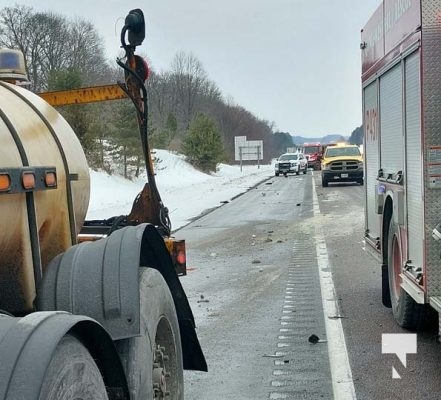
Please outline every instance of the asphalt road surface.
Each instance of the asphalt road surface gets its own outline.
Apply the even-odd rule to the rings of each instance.
[[[406,369],[394,354],[382,354],[382,333],[409,333],[396,325],[389,310],[381,305],[380,269],[376,261],[366,252],[363,240],[363,186],[336,183],[322,189],[318,173],[310,171],[306,175],[271,178],[239,197],[179,230],[175,235],[186,239],[189,274],[181,279],[195,315],[198,334],[208,363],[209,373],[185,371],[185,399],[197,400],[324,399],[441,399],[441,351],[435,328],[417,335],[417,354],[408,354]],[[392,365],[402,378],[392,379]]]

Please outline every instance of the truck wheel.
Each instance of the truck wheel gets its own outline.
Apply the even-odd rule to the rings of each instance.
[[[99,370],[92,357],[83,344],[77,339],[70,335],[66,335],[60,342],[57,347],[48,368],[45,373],[45,377],[39,395],[39,400],[75,400],[79,399],[90,400],[108,400],[107,394],[103,380]]]
[[[324,187],[328,187],[328,182],[323,176],[322,178],[322,186]]]
[[[151,400],[156,399],[183,400],[184,396],[183,381],[183,368],[182,351],[179,327],[174,302],[168,287],[162,276],[157,270],[149,268],[140,268],[140,319],[142,336],[121,340],[116,342],[117,349],[120,355],[126,374],[132,400]]]
[[[276,171],[275,176],[278,177],[279,175],[278,171],[277,173]]]
[[[307,168],[305,167],[303,171],[303,174],[306,174],[307,172]]]
[[[388,241],[388,259],[389,288],[391,300],[392,310],[395,319],[401,327],[413,330],[421,329],[425,313],[425,306],[417,303],[401,286],[401,279],[399,276],[402,272],[402,252],[397,224],[392,219],[389,226]]]
[[[362,187],[364,184],[364,179],[362,178],[361,179],[360,178],[358,182]]]
[[[297,169],[296,174],[297,175],[299,175],[300,171],[301,170]]]

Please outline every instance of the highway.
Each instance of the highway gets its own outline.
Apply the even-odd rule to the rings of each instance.
[[[363,239],[364,223],[363,186],[347,184],[332,184],[325,189],[320,186],[320,172],[310,170],[307,175],[270,178],[241,196],[198,219],[175,234],[187,240],[188,275],[181,278],[195,315],[198,334],[207,359],[209,373],[185,371],[185,398],[199,400],[321,399],[438,399],[441,395],[441,384],[438,369],[441,365],[441,357],[436,328],[417,334],[417,354],[408,354],[406,369],[395,354],[382,354],[382,333],[408,333],[395,324],[390,310],[381,306],[381,272],[376,260],[366,251]],[[392,379],[392,365],[402,378]]]

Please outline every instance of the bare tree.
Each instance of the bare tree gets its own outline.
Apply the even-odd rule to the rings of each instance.
[[[76,69],[82,74],[84,84],[99,83],[104,82],[107,75],[108,66],[104,56],[102,41],[91,23],[80,19],[72,22],[60,15],[48,12],[35,12],[31,7],[21,6],[3,8],[0,12],[0,45],[5,47],[18,49],[23,52],[25,59],[25,65],[34,91],[46,90],[50,74],[55,71],[70,69]]]
[[[168,73],[157,74],[151,70],[150,76],[147,82],[147,88],[148,92],[150,116],[154,121],[154,126],[160,129],[164,128],[167,118],[170,113],[176,114],[177,108],[177,101],[175,93],[173,89],[173,83],[171,75]]]
[[[177,53],[172,62],[171,71],[171,75],[173,79],[175,92],[177,97],[179,109],[182,119],[183,124],[185,129],[188,129],[191,121],[196,112],[195,107],[198,96],[202,94],[207,81],[207,75],[200,61],[191,53],[187,54],[182,51]]]
[[[77,68],[81,71],[84,77],[84,81],[85,85],[108,83],[109,67],[105,59],[103,42],[92,23],[82,19],[76,19],[69,27],[69,42],[71,49],[69,53],[68,61],[70,66]]]
[[[0,15],[0,45],[7,48],[18,49],[24,54],[25,60],[25,67],[32,81],[32,75],[35,71],[35,68],[32,68],[34,58],[36,57],[37,51],[34,47],[34,42],[31,38],[33,34],[33,28],[32,20],[33,12],[31,7],[21,6],[15,7],[6,7],[1,10]]]

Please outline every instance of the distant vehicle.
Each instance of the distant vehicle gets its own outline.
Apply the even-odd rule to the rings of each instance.
[[[357,182],[362,186],[364,182],[363,169],[363,159],[358,146],[342,143],[340,143],[334,146],[327,147],[323,157],[321,166],[322,186],[327,187],[329,182]]]
[[[279,176],[279,174],[287,175],[289,173],[296,173],[298,176],[301,171],[305,175],[307,171],[307,159],[303,153],[298,152],[296,153],[285,153],[280,156],[275,164],[275,176]]]
[[[319,143],[304,143],[303,147],[303,151],[307,159],[308,165],[308,167],[315,168],[313,169],[318,170],[320,169],[321,161],[323,153],[323,146]]]

